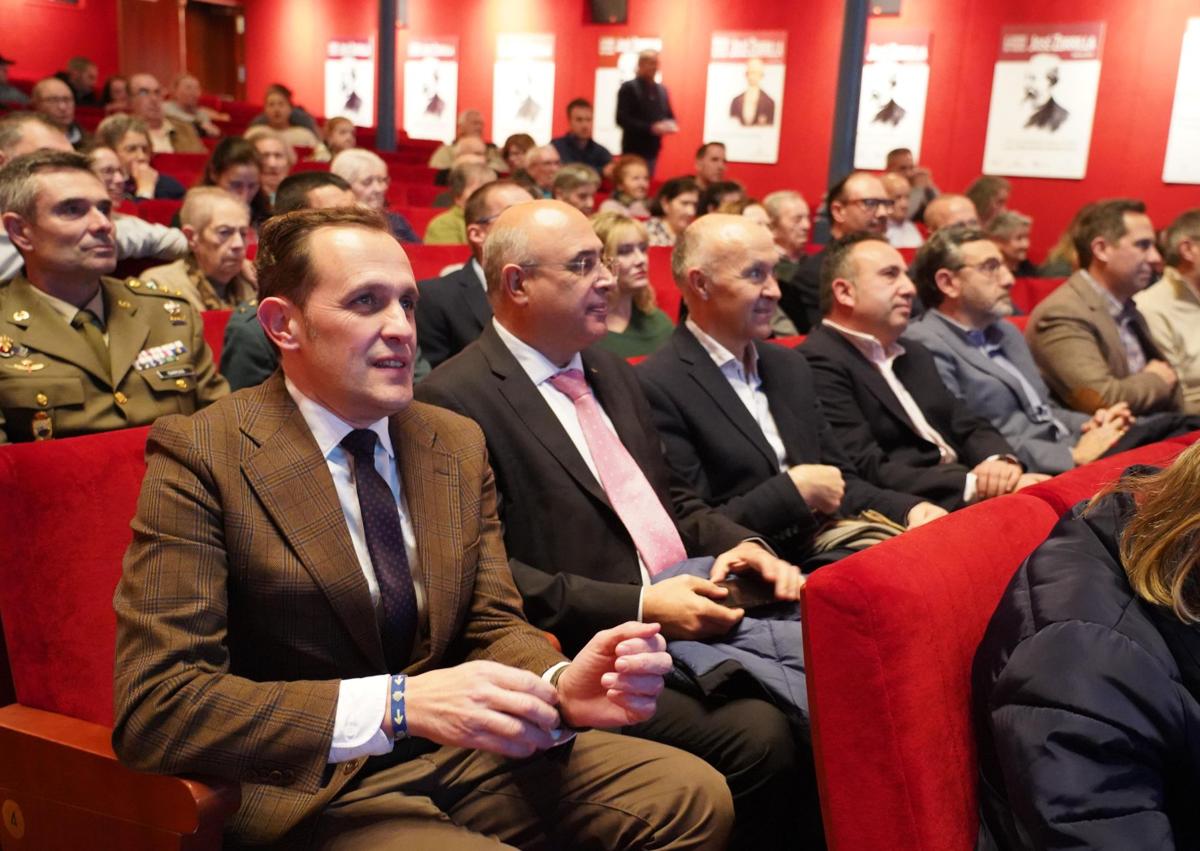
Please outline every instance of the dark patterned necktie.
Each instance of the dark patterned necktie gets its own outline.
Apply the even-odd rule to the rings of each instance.
[[[415,592],[403,537],[396,499],[386,481],[375,468],[374,456],[377,437],[374,431],[356,428],[341,441],[351,460],[367,546],[379,588],[383,612],[381,635],[389,672],[398,673],[410,663],[418,617]]]

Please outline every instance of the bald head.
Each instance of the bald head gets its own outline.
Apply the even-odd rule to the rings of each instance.
[[[74,123],[75,105],[74,95],[70,87],[60,79],[52,77],[39,81],[31,90],[31,105],[38,112],[45,116],[56,126],[65,131]]]
[[[17,113],[0,120],[0,165],[16,157],[44,149],[69,152],[73,150],[64,133],[42,116],[31,113]]]
[[[924,215],[924,221],[931,233],[946,227],[954,225],[966,225],[976,229],[979,225],[978,216],[975,206],[971,200],[964,195],[954,194],[942,194],[927,204]]]

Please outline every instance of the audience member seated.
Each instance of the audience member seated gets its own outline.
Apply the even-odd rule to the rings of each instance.
[[[47,149],[15,158],[0,168],[0,208],[5,231],[22,256],[25,273],[0,286],[0,357],[7,367],[0,371],[0,442],[43,440],[144,425],[169,413],[189,414],[228,393],[228,385],[216,370],[204,338],[202,317],[172,292],[132,278],[125,282],[109,277],[117,262],[111,198],[82,155]]]
[[[1010,292],[1014,281],[996,244],[978,229],[957,226],[939,230],[919,253],[915,265],[917,285],[928,311],[909,325],[905,339],[917,341],[931,352],[944,385],[972,412],[986,419],[1003,434],[1026,469],[1055,475],[1107,455],[1199,428],[1200,421],[1173,414],[1153,414],[1135,418],[1123,402],[1090,415],[1063,408],[1051,398],[1021,332],[1004,318],[1014,313]]]
[[[540,198],[552,198],[554,179],[562,165],[561,160],[556,147],[552,145],[543,145],[529,151],[526,156],[526,171],[532,179]]]
[[[983,174],[969,185],[965,192],[975,208],[980,226],[986,230],[996,215],[1006,210],[1011,190],[1011,183],[1003,177]]]
[[[180,214],[182,230],[188,240],[189,254],[173,263],[148,269],[140,276],[143,281],[154,282],[162,288],[180,292],[196,311],[230,309],[242,303],[255,301],[257,286],[241,274],[250,230],[250,213],[245,203],[219,187],[195,187],[187,193]]]
[[[761,202],[753,198],[746,197],[724,203],[714,212],[730,215],[742,216],[765,228],[770,229],[770,218]]]
[[[141,258],[152,258],[170,261],[183,257],[188,251],[187,239],[181,230],[147,221],[135,215],[128,215],[119,212],[114,208],[126,199],[127,177],[115,152],[110,147],[94,146],[87,155],[91,170],[103,183],[114,207],[111,216],[113,220],[118,260]]]
[[[118,75],[113,75],[108,78],[102,88],[101,97],[101,103],[107,115],[119,112],[128,112],[130,108],[129,83],[126,78]]]
[[[497,179],[496,172],[486,165],[478,163],[465,163],[451,169],[448,181],[448,187],[454,198],[454,206],[431,220],[426,230],[425,239],[426,244],[468,244],[466,221],[464,211],[466,202],[473,192],[481,186]]]
[[[267,225],[262,238],[263,320],[282,355],[282,374],[191,419],[169,418],[152,430],[135,534],[114,599],[117,618],[113,747],[123,762],[139,770],[214,776],[243,783],[243,805],[226,829],[231,842],[293,848],[484,847],[505,843],[571,847],[724,847],[732,814],[718,775],[687,754],[597,731],[580,733],[566,751],[555,750],[571,729],[617,727],[651,717],[670,662],[657,624],[624,623],[592,637],[571,662],[525,620],[504,559],[493,481],[479,429],[452,414],[412,402],[413,305],[417,294],[408,262],[380,214],[359,208],[293,213]],[[379,306],[365,311],[355,295],[368,283]]]
[[[336,154],[330,166],[330,171],[347,182],[358,201],[366,207],[385,214],[394,237],[405,243],[421,243],[421,239],[414,230],[409,222],[402,214],[387,209],[387,194],[390,178],[386,163],[376,153],[364,149],[352,148]]]
[[[66,135],[68,140],[77,151],[86,147],[88,139],[81,127],[74,121],[76,102],[69,85],[56,77],[50,77],[39,81],[34,86],[31,93],[31,108],[46,117]]]
[[[952,193],[945,193],[930,201],[925,210],[924,222],[930,234],[943,228],[958,225],[974,228],[981,227],[975,204],[966,196]]]
[[[292,105],[288,117],[288,126],[305,128],[316,138],[319,129],[315,118],[302,107],[297,105]],[[264,97],[264,101],[268,100],[273,93],[280,94],[290,105],[293,99],[291,90],[282,84],[275,83],[268,86]],[[250,122],[251,127],[270,126],[270,120],[265,111],[254,117]]]
[[[828,190],[831,240],[862,233],[884,236],[892,203],[879,178],[867,172],[853,172]],[[825,249],[817,253],[806,255],[776,272],[781,291],[780,306],[798,333],[806,333],[820,324],[823,312],[820,306],[821,270],[825,253]]]
[[[177,76],[172,87],[171,98],[163,104],[164,114],[169,118],[192,125],[200,136],[215,138],[222,135],[221,130],[214,124],[214,120],[228,120],[229,116],[203,106],[199,102],[202,91],[199,80],[193,75],[185,73]]]
[[[612,178],[614,186],[614,193],[600,204],[599,212],[613,212],[639,219],[645,219],[649,217],[648,197],[650,178],[645,160],[636,155],[622,155],[615,161]]]
[[[1165,235],[1165,266],[1162,279],[1134,297],[1137,307],[1145,318],[1151,337],[1166,361],[1178,374],[1182,397],[1182,409],[1188,414],[1200,414],[1200,208],[1182,213],[1168,228]]]
[[[308,127],[292,124],[291,117],[294,109],[290,90],[283,86],[276,84],[268,87],[264,103],[265,126],[277,132],[292,146],[316,149],[321,142],[316,133]]]
[[[486,161],[493,170],[499,173],[507,171],[507,164],[494,144],[485,139],[485,125],[482,113],[474,109],[468,109],[461,113],[458,119],[455,143],[467,137],[475,137],[484,142]],[[435,150],[428,162],[429,167],[441,170],[452,168],[457,151],[454,143],[442,145]]]
[[[909,206],[911,194],[911,186],[904,176],[896,172],[886,172],[879,178],[892,204],[891,210],[888,216],[886,228],[886,239],[894,248],[918,248],[924,240],[919,230],[909,216]]]
[[[259,166],[259,175],[261,188],[272,204],[279,185],[295,166],[297,157],[294,147],[278,132],[268,127],[258,126],[249,129],[245,137],[253,146]]]
[[[694,179],[689,176],[668,179],[660,188],[651,206],[652,217],[645,223],[650,246],[670,246],[675,244],[678,237],[696,218],[700,194]]]
[[[721,181],[710,184],[699,194],[696,215],[701,216],[715,211],[723,204],[729,203],[746,198],[744,187],[736,181]]]
[[[1088,414],[1124,401],[1135,414],[1181,408],[1177,375],[1153,341],[1145,320],[1133,301],[1133,296],[1151,282],[1153,264],[1161,259],[1155,244],[1155,230],[1140,200],[1116,199],[1093,203],[1074,226],[1074,238],[1081,269],[1035,307],[1026,328],[1026,336],[1035,359],[1050,390],[1067,406]]]
[[[790,281],[799,273],[799,267],[808,255],[806,249],[811,229],[811,217],[809,207],[801,193],[791,190],[778,190],[767,195],[762,202],[769,220],[769,226],[776,245],[778,256],[773,272],[782,294],[784,280]],[[799,334],[798,328],[777,303],[771,323],[773,334],[781,337]]]
[[[61,130],[42,115],[31,112],[16,112],[0,118],[0,166],[14,158],[40,150],[73,151],[72,147]],[[0,227],[0,282],[7,281],[18,274],[22,267],[21,255],[9,238],[7,231]]]
[[[101,106],[102,103],[95,90],[98,79],[98,69],[95,62],[83,56],[75,56],[68,60],[66,69],[57,73],[55,77],[68,86],[76,104],[90,107]]]
[[[436,367],[456,354],[477,338],[492,317],[492,308],[488,297],[483,266],[483,245],[494,221],[509,207],[533,200],[531,195],[520,185],[509,178],[483,184],[470,195],[464,209],[467,237],[472,257],[464,266],[440,277],[417,282],[420,295],[415,314],[418,337],[422,350],[432,366]]]
[[[502,158],[507,167],[506,170],[510,177],[524,171],[526,158],[528,151],[537,146],[532,137],[525,133],[511,134],[504,144],[502,151]]]
[[[193,124],[168,117],[165,112],[161,84],[152,74],[139,73],[131,76],[129,81],[131,113],[145,125],[154,153],[207,153],[206,149]]]
[[[1200,789],[1196,775],[1200,754],[1194,733],[1200,723],[1200,669],[1197,662],[1197,519],[1200,515],[1200,446],[1187,449],[1167,469],[1133,468],[1115,485],[1064,518],[1018,570],[995,611],[973,661],[971,702],[978,749],[980,827],[977,848],[1078,848],[1111,849],[1192,847],[1200,835],[1200,820],[1192,803]]]
[[[710,142],[700,146],[697,150],[695,160],[695,172],[694,181],[699,191],[705,190],[711,185],[724,182],[724,178],[727,166],[725,145],[720,142]]]
[[[479,339],[433,372],[417,389],[417,398],[466,414],[482,427],[499,494],[505,549],[530,622],[557,635],[569,654],[585,644],[593,632],[633,618],[660,624],[667,639],[704,639],[727,635],[744,613],[719,604],[727,592],[717,585],[736,563],[745,574],[762,574],[780,599],[795,600],[801,579],[797,569],[771,555],[748,531],[708,508],[695,495],[683,496],[673,511],[671,480],[649,410],[631,368],[619,357],[591,345],[606,333],[604,306],[614,281],[602,259],[602,246],[583,214],[559,201],[537,201],[510,207],[494,225],[485,245],[485,270],[495,315]],[[726,692],[720,697],[676,690],[669,682],[652,720],[626,727],[627,734],[666,741],[699,755],[727,776],[736,810],[735,847],[794,848],[800,844],[800,810],[812,810],[815,789],[802,787],[801,776],[810,770],[782,710],[758,696]],[[709,579],[682,575],[651,583],[651,578],[689,555],[718,556]]]
[[[595,213],[595,195],[599,188],[601,178],[592,167],[579,163],[562,166],[558,171],[553,182],[552,193],[554,198],[569,204],[579,210],[587,217]]]
[[[800,349],[812,365],[819,400],[839,443],[863,478],[881,487],[919,496],[948,510],[1008,493],[1048,477],[1026,472],[1005,437],[946,390],[931,354],[917,342],[899,339],[907,328],[915,289],[899,253],[875,233],[857,233],[830,244],[822,271],[821,307],[825,319],[813,329]]]
[[[356,127],[350,119],[340,116],[327,119],[322,130],[322,144],[314,153],[312,160],[317,161],[329,161],[344,151],[356,148],[357,144]]]
[[[897,148],[887,152],[885,169],[887,173],[898,173],[910,182],[909,206],[910,216],[913,221],[923,221],[926,205],[940,194],[928,169],[916,165],[911,149],[907,148]]]
[[[613,156],[609,150],[593,140],[593,108],[590,102],[582,98],[576,98],[567,104],[568,131],[563,136],[553,139],[551,143],[556,149],[563,164],[580,164],[588,166],[604,177],[611,177]]]
[[[253,144],[240,137],[226,137],[216,144],[199,181],[200,186],[219,186],[248,205],[251,215],[251,226],[256,229],[271,215],[271,203],[261,186],[259,160]]]
[[[16,62],[0,55],[0,105],[7,107],[15,107],[19,108],[26,107],[29,103],[29,97],[25,92],[9,83],[8,79],[9,69]]]
[[[348,182],[337,174],[320,171],[302,171],[285,178],[279,187],[273,212],[274,216],[281,216],[299,210],[356,206],[359,202]]]
[[[649,280],[648,240],[645,226],[636,220],[617,213],[599,213],[592,220],[592,227],[602,245],[602,260],[608,267],[615,281],[607,296],[606,334],[595,344],[624,358],[646,356],[657,350],[671,335],[674,325],[670,317],[657,307],[654,290]]]
[[[672,468],[701,498],[740,524],[763,532],[777,554],[809,569],[849,553],[830,544],[814,550],[814,541],[829,521],[872,509],[900,524],[918,525],[945,514],[945,510],[908,494],[882,490],[859,478],[824,419],[807,362],[794,350],[765,343],[779,292],[772,273],[777,255],[768,231],[740,217],[714,214],[701,218],[684,232],[675,249],[672,266],[688,309],[688,320],[676,329],[668,344],[636,369]]]
[[[151,164],[151,143],[148,131],[142,121],[130,115],[121,113],[112,115],[104,119],[96,130],[96,142],[115,151],[127,178],[126,197],[131,200],[146,199],[181,199],[186,191],[182,184],[172,176],[158,172]]]
[[[1005,265],[1013,277],[1038,277],[1038,269],[1028,260],[1032,218],[1016,211],[1006,210],[995,216],[985,230],[987,235],[999,248]]]

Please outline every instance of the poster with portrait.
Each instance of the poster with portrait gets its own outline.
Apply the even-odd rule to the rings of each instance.
[[[1187,23],[1184,35],[1174,101],[1168,133],[1163,176],[1163,181],[1169,183],[1200,184],[1200,100],[1200,18],[1190,18]]]
[[[595,73],[593,139],[614,154],[620,153],[622,132],[615,122],[617,94],[621,84],[634,78],[636,73],[637,57],[642,50],[662,51],[662,39],[658,37],[632,36],[604,36],[599,39],[597,67]],[[655,78],[661,83],[661,71]]]
[[[453,141],[456,133],[458,65],[458,37],[423,37],[413,36],[408,40],[404,70],[404,98],[403,127],[408,136],[415,139],[435,140],[448,143]]]
[[[982,172],[997,175],[1082,179],[1086,174],[1101,65],[1104,34],[1103,22],[1037,26],[1029,25],[1005,27],[1002,31],[1000,53],[995,67]]]
[[[494,67],[492,137],[500,145],[510,134],[527,133],[540,145],[548,144],[552,135],[555,64],[554,56],[555,38],[553,34],[502,34],[497,35],[497,52]]]
[[[356,126],[369,127],[374,126],[374,91],[375,79],[374,46],[372,39],[336,39],[328,41],[325,65],[324,112],[325,117],[344,117],[350,119]]]
[[[741,31],[737,32],[715,32],[712,37],[708,71],[703,140],[724,142],[729,162],[776,163],[778,159],[781,117],[783,105],[787,35],[786,31]]]
[[[856,169],[881,170],[885,167],[887,152],[896,148],[911,148],[915,162],[919,162],[929,76],[929,56],[930,32],[924,29],[896,29],[873,17],[869,22],[867,41],[862,71],[854,165]]]

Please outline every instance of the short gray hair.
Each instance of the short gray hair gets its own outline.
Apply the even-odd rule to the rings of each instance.
[[[804,198],[800,193],[793,190],[779,190],[769,194],[763,199],[762,204],[772,224],[777,224],[783,213],[783,209],[786,204],[798,201],[803,202]]]
[[[672,251],[671,260],[672,277],[681,288],[687,276],[688,269],[700,265],[707,260],[707,245],[700,228],[696,228],[689,225],[678,237]]]
[[[32,123],[36,123],[57,133],[62,133],[61,129],[39,113],[31,112],[14,112],[0,119],[0,153],[7,159],[11,154],[12,150],[20,144],[23,139],[25,126]]]
[[[500,291],[502,270],[505,265],[512,264],[524,265],[531,262],[529,251],[529,238],[525,229],[509,225],[498,224],[493,226],[484,242],[483,251],[483,267],[489,297],[493,297]]]
[[[571,192],[583,186],[593,185],[599,187],[601,180],[599,174],[590,166],[580,163],[572,163],[564,166],[557,172],[551,188],[557,192]]]
[[[140,119],[125,113],[117,113],[104,119],[96,129],[95,137],[99,143],[116,151],[121,140],[130,132],[135,132],[145,136],[148,142],[150,141],[149,131],[145,123]]]
[[[218,201],[226,201],[235,203],[249,212],[247,205],[238,198],[219,186],[200,186],[187,190],[179,214],[180,224],[202,230],[212,221],[212,209]]]
[[[40,150],[14,158],[0,169],[0,211],[15,213],[29,222],[35,219],[37,191],[37,174],[53,171],[82,171],[93,177],[87,157],[79,153],[51,150]]]
[[[1181,214],[1169,225],[1165,232],[1163,241],[1164,249],[1164,261],[1171,266],[1178,266],[1182,259],[1179,250],[1182,242],[1200,240],[1200,209],[1192,209]]]
[[[359,148],[351,148],[338,153],[333,159],[330,165],[330,172],[351,183],[359,179],[368,169],[377,168],[382,168],[386,175],[388,171],[385,161],[374,152]]]
[[[1008,239],[1021,230],[1031,227],[1033,221],[1031,217],[1012,210],[1006,210],[996,215],[986,228],[986,236],[998,239]]]

